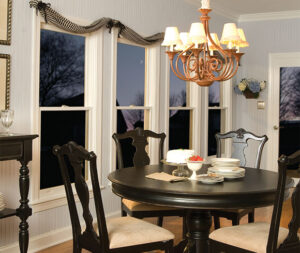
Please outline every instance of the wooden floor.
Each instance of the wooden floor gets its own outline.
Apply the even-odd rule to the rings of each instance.
[[[169,230],[175,234],[175,245],[181,240],[182,236],[181,232],[182,226],[182,219],[177,217],[165,217],[164,220],[164,227]],[[61,244],[38,252],[40,253],[72,253],[72,241],[69,241]],[[260,208],[256,209],[255,214],[255,221],[263,221],[270,222],[272,213],[272,207],[268,207],[266,208]],[[290,199],[284,203],[282,217],[281,222],[281,226],[287,228],[292,215],[292,211]],[[225,219],[221,219],[221,226],[230,226],[230,222]],[[242,217],[241,224],[247,222],[247,217]],[[152,219],[144,219],[153,223],[157,220],[150,218]],[[81,251],[84,252],[89,252],[87,251]]]

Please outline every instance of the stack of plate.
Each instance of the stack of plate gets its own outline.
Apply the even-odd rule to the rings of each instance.
[[[208,170],[209,173],[215,173],[224,177],[225,178],[232,179],[237,178],[241,178],[245,176],[245,169],[239,167],[240,163],[240,161],[239,159],[229,158],[216,158],[212,159],[212,166],[214,167],[210,167]]]
[[[4,197],[3,193],[0,192],[0,211],[4,210],[6,205],[5,204]]]

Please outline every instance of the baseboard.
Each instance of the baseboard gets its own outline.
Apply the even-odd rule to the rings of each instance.
[[[72,230],[71,226],[51,231],[47,233],[30,238],[28,253],[34,253],[47,248],[54,246],[72,239]],[[19,244],[20,243],[16,242],[15,243],[5,246],[1,247],[0,250],[1,253],[18,253],[20,252],[19,248]],[[106,217],[108,218],[117,217],[121,215],[119,209],[118,211],[111,213]]]

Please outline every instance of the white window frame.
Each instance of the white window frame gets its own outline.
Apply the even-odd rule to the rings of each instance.
[[[118,42],[141,47],[143,46],[139,45],[118,37],[118,28],[112,28],[111,33],[111,70],[111,100],[110,109],[111,107],[110,116],[111,114],[110,123],[110,130],[111,128],[110,137],[117,131],[117,110],[135,110],[139,109],[144,111],[148,110],[149,114],[147,129],[155,132],[159,132],[159,86],[160,64],[160,45],[158,44],[148,46],[144,46],[146,50],[145,61],[145,73],[144,106],[116,106],[117,92],[117,48]],[[155,148],[156,141],[152,137],[149,141],[149,155],[151,164],[157,164],[159,160],[158,154]],[[112,138],[111,137],[110,146],[110,172],[113,172],[116,168],[116,148]]]
[[[33,96],[32,103],[33,112],[32,114],[33,126],[32,131],[41,137],[41,112],[44,111],[86,111],[86,146],[88,150],[93,150],[97,155],[97,162],[100,166],[101,156],[101,147],[102,103],[102,70],[103,40],[103,29],[90,34],[80,35],[85,37],[85,85],[84,89],[85,99],[85,105],[82,107],[39,107],[39,87],[40,55],[40,33],[41,29],[47,29],[59,32],[68,33],[55,27],[44,23],[41,17],[36,15],[34,10],[33,15],[33,30],[32,57],[33,61],[32,82],[32,92]],[[40,137],[38,141],[34,142],[33,149],[32,172],[30,178],[31,182],[30,203],[33,209],[33,213],[61,206],[67,203],[64,187],[63,185],[40,190]],[[91,194],[92,191],[89,170],[87,170],[87,183]],[[99,170],[99,181],[102,182],[102,174]],[[78,199],[77,194],[74,194],[77,201]],[[88,22],[78,21],[83,24]]]
[[[203,96],[203,116],[205,124],[203,124],[202,129],[202,134],[205,138],[203,140],[201,147],[203,156],[209,158],[209,159],[217,156],[216,155],[208,156],[208,127],[209,120],[208,118],[209,114],[209,110],[214,110],[221,109],[221,127],[220,125],[221,134],[232,130],[232,79],[226,81],[220,82],[220,106],[213,107],[209,107],[209,87],[204,88],[203,91],[204,95]],[[224,148],[222,154],[223,157],[231,157],[231,140],[226,138]],[[222,110],[224,111],[222,116]]]

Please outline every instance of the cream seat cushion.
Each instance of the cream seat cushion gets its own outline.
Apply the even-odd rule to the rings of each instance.
[[[212,232],[209,236],[210,239],[234,246],[251,251],[259,253],[266,253],[266,248],[269,234],[270,224],[268,223],[258,222],[256,223],[252,223],[235,226],[230,227],[226,227],[218,229]],[[282,243],[287,236],[289,231],[288,229],[279,227],[278,242],[277,248]]]
[[[120,217],[107,220],[107,227],[110,244],[109,246],[111,249],[148,243],[161,241],[165,241],[169,240],[174,239],[174,234],[169,231],[165,229],[150,223],[137,218],[129,217]]]
[[[177,208],[162,206],[147,204],[130,200],[126,199],[122,199],[123,204],[131,211],[151,211],[168,210],[176,210]]]

